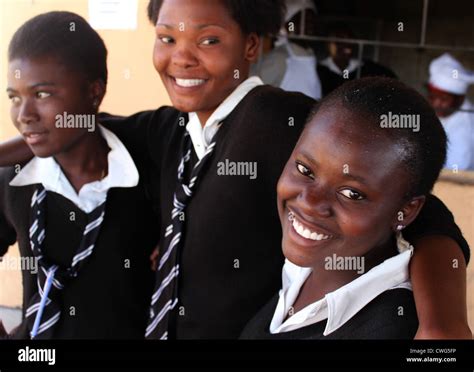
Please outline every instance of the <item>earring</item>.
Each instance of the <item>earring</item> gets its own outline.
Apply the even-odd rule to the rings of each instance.
[[[97,98],[93,100],[93,104],[92,102],[94,108],[97,108],[99,104],[99,100]]]
[[[403,225],[398,225],[396,229],[398,230],[396,231],[401,231],[405,228],[404,227]]]

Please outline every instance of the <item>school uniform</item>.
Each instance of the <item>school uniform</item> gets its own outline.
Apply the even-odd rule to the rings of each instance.
[[[282,273],[282,288],[277,296],[254,317],[245,328],[241,336],[244,339],[338,339],[383,339],[414,338],[418,327],[416,311],[409,274],[409,261],[414,249],[403,238],[398,247],[401,252],[386,260],[352,281],[334,291],[326,294],[323,298],[308,305],[296,313],[291,311],[302,287],[313,271],[311,268],[300,267],[286,260]],[[319,273],[313,272],[316,277]]]
[[[335,63],[331,57],[327,57],[320,62],[317,67],[317,72],[321,81],[323,98],[341,85],[350,80],[353,80],[357,78],[359,67],[361,71],[359,77],[378,76],[382,76],[392,78],[397,78],[396,74],[388,68],[382,65],[369,60],[364,59],[361,63],[356,59],[350,59],[349,63],[345,70],[341,71],[339,67]],[[347,76],[343,73],[347,70]]]
[[[231,111],[226,115],[216,115],[217,122],[221,123],[214,135],[213,153],[199,177],[191,200],[185,209],[184,228],[180,233],[178,289],[179,304],[173,310],[169,325],[169,338],[189,339],[224,338],[237,338],[247,322],[281,286],[280,275],[284,260],[281,250],[281,229],[276,204],[276,184],[300,135],[314,101],[302,94],[286,92],[280,89],[262,85],[254,77],[243,83],[215,112],[220,112],[232,100]],[[137,159],[150,163],[146,177],[147,189],[161,221],[160,243],[168,238],[175,201],[178,168],[183,164],[182,144],[187,132],[186,125],[195,116],[182,113],[171,107],[163,107],[155,111],[142,112],[127,118],[102,116],[102,122],[121,138]],[[458,242],[467,256],[469,249],[450,213],[435,197],[430,196],[418,220],[407,232],[412,238],[434,232],[450,236]],[[248,175],[220,174],[219,169],[226,160],[233,162],[256,162],[258,175],[253,179]],[[189,162],[195,165],[199,160],[194,140]],[[242,92],[240,88],[250,84],[255,86]],[[190,175],[185,170],[182,176],[185,180]],[[168,249],[160,249],[163,256]]]
[[[105,206],[103,221],[92,252],[75,278],[70,279],[53,302],[58,304],[61,313],[52,333],[54,339],[83,339],[142,338],[146,322],[153,277],[149,257],[157,243],[156,224],[157,220],[148,204],[138,170],[126,148],[116,136],[105,128],[99,128],[110,149],[108,156],[108,174],[104,179],[84,185],[78,195],[59,166],[53,158],[35,158],[25,165],[17,175],[15,168],[2,168],[0,175],[0,255],[6,254],[9,246],[18,241],[21,257],[34,257],[30,239],[33,197],[39,186],[46,191],[45,230],[43,255],[57,267],[69,267],[85,231],[89,214],[99,206]],[[31,330],[25,315],[32,298],[38,293],[38,273],[42,269],[36,265],[35,270],[22,270],[23,294],[23,321],[13,334],[11,338],[30,338]]]

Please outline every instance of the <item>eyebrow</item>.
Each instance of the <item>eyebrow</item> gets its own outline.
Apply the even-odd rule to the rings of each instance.
[[[319,165],[317,161],[310,155],[306,152],[304,151],[300,151],[299,155],[314,166],[318,166]]]
[[[361,183],[362,184],[367,185],[367,183],[365,179],[363,177],[348,173],[344,173],[344,177],[347,178],[352,179]]]
[[[348,173],[343,172],[344,178],[346,178],[354,180],[362,184],[367,186],[367,182],[366,179],[360,176],[354,174]],[[319,165],[317,161],[305,151],[301,151],[299,155],[302,157],[312,165],[316,167]]]
[[[57,85],[55,83],[47,82],[42,82],[31,85],[27,88],[32,89],[40,87],[49,86],[53,86]],[[16,92],[16,90],[10,87],[7,87],[6,91],[9,92]]]
[[[225,29],[225,27],[219,24],[202,24],[192,27],[195,29],[201,30],[210,27],[217,27],[223,29]],[[164,27],[167,29],[171,30],[177,28],[176,26],[168,24],[162,23],[157,23],[156,26]]]

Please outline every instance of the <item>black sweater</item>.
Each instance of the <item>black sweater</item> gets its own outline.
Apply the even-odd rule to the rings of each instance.
[[[143,338],[148,317],[153,275],[151,270],[149,257],[157,242],[157,229],[156,220],[143,191],[143,185],[131,188],[114,188],[108,191],[104,221],[92,255],[76,277],[61,292],[62,315],[55,331],[54,337],[60,339],[138,339]],[[46,202],[47,210],[44,252],[52,262],[68,267],[80,242],[84,228],[87,222],[85,213],[65,197],[53,192],[48,192]],[[21,257],[33,257],[29,239],[31,197],[37,185],[12,187],[7,184],[15,175],[13,168],[2,168],[0,172],[0,256],[4,255],[10,245],[18,241]],[[23,290],[23,316],[30,299],[37,291],[37,275],[28,270],[22,270]],[[29,338],[25,322],[23,322],[11,338]],[[71,221],[71,212],[75,213],[75,221]]]
[[[247,322],[281,286],[281,271],[284,259],[281,249],[281,228],[276,206],[276,183],[298,139],[314,101],[306,96],[263,85],[254,89],[244,98],[225,121],[217,134],[218,138],[214,153],[186,212],[186,225],[181,256],[179,295],[182,307],[171,332],[178,338],[237,338]],[[180,156],[180,146],[187,122],[187,116],[171,107],[163,107],[155,111],[144,112],[125,118],[103,116],[100,121],[121,138],[136,160],[149,169],[147,176],[147,191],[161,219],[161,237],[169,224]],[[405,233],[407,239],[432,233],[449,235],[459,243],[468,258],[469,249],[450,213],[442,203],[430,196],[417,221]],[[218,164],[226,160],[237,162],[257,162],[257,179],[251,179],[247,176],[218,176]]]
[[[270,334],[269,327],[279,299],[278,294],[248,323],[241,335],[240,339],[362,339],[413,339],[418,327],[418,323],[415,305],[412,292],[407,289],[394,289],[383,292],[357,313],[347,322],[338,329],[326,336],[322,335],[326,327],[327,319],[292,331],[274,334]]]

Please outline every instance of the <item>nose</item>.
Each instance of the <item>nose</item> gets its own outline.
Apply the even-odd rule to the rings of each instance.
[[[320,183],[314,182],[314,183],[306,185],[298,196],[299,206],[302,212],[308,216],[315,216],[322,218],[329,218],[332,214],[332,209],[330,200],[329,195],[329,191]]]
[[[22,124],[30,124],[34,122],[39,120],[39,116],[35,105],[32,99],[24,99],[19,109],[17,117],[18,122]]]
[[[176,66],[181,68],[186,69],[197,66],[199,63],[197,58],[192,48],[188,45],[182,45],[177,47],[175,51],[172,56],[172,63]]]

